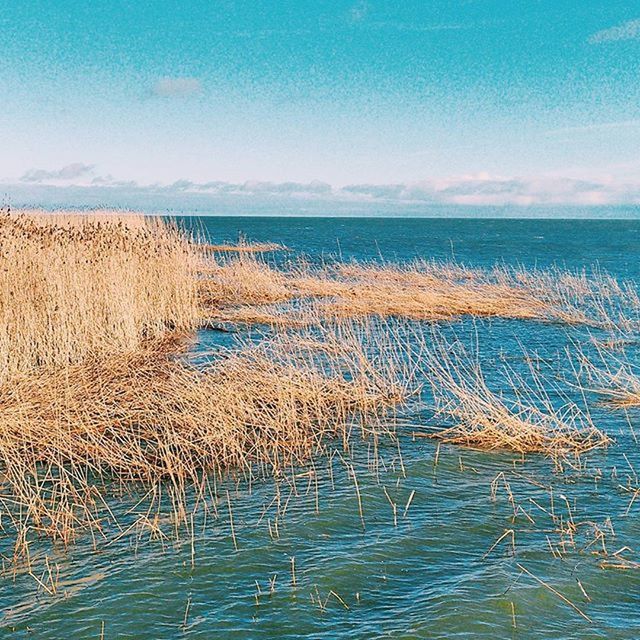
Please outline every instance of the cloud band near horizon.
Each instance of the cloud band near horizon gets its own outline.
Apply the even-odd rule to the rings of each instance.
[[[640,183],[590,180],[583,180],[570,177],[505,177],[486,174],[456,176],[402,183],[376,184],[351,184],[336,186],[318,180],[306,183],[289,182],[247,181],[240,183],[221,181],[197,182],[184,179],[167,184],[156,183],[148,184],[115,179],[111,176],[95,175],[94,166],[78,162],[55,170],[31,169],[17,180],[3,180],[3,190],[10,199],[12,191],[18,191],[28,200],[31,186],[33,194],[33,204],[37,204],[36,186],[44,186],[55,189],[74,187],[87,196],[108,193],[110,202],[122,201],[120,206],[127,206],[127,198],[133,193],[139,198],[170,196],[174,199],[192,196],[214,200],[219,197],[269,201],[287,199],[300,202],[333,202],[405,205],[435,204],[481,206],[577,205],[583,206],[640,204]],[[83,205],[79,202],[69,204]]]

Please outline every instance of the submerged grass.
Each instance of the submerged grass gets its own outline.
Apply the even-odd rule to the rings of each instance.
[[[625,341],[619,342],[614,339],[604,344],[597,341],[592,340],[595,351],[590,355],[581,347],[576,348],[578,364],[588,387],[602,398],[608,404],[614,408],[624,409],[640,407],[640,365],[627,356],[625,349],[627,345]]]
[[[485,450],[506,449],[522,454],[542,453],[555,457],[578,456],[595,448],[607,446],[610,442],[609,437],[594,425],[588,412],[565,396],[561,407],[552,401],[545,385],[534,368],[530,367],[530,381],[508,368],[503,369],[501,377],[501,393],[496,393],[487,382],[478,357],[471,354],[458,344],[452,344],[441,338],[437,338],[428,358],[427,373],[435,402],[435,419],[443,419],[453,422],[453,426],[439,429],[432,436],[446,442]],[[563,396],[558,389],[553,388],[554,394]]]

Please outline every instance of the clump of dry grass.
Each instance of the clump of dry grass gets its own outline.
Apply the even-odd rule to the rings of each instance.
[[[200,266],[200,275],[199,285],[201,299],[205,308],[219,308],[224,306],[265,304],[283,301],[292,297],[292,292],[288,286],[287,275],[283,272],[276,269],[260,258],[250,253],[216,260],[208,260]]]
[[[174,228],[160,220],[125,214],[56,215],[40,212],[6,213],[0,216],[0,254],[3,260],[0,275],[0,382],[36,368],[78,363],[87,357],[134,351],[146,340],[156,339],[168,331],[186,331],[194,328],[199,318],[196,278],[196,254],[191,244]]]
[[[625,356],[624,348],[620,354],[613,353],[619,345],[614,340],[604,344],[594,341],[595,353],[590,356],[580,346],[576,350],[576,356],[579,364],[580,370],[591,390],[598,394],[610,405],[617,408],[627,408],[640,407],[640,367]]]
[[[213,261],[204,267],[200,284],[206,307],[214,307],[219,318],[238,305],[276,303],[296,298],[303,299],[315,298],[322,300],[325,315],[343,317],[371,316],[408,318],[415,320],[441,321],[465,315],[480,317],[495,317],[586,325],[609,328],[638,325],[637,312],[640,308],[635,291],[630,285],[619,285],[615,279],[601,274],[572,273],[557,269],[531,272],[503,267],[487,270],[467,268],[461,265],[418,260],[404,265],[353,262],[325,267],[311,267],[302,263],[287,269],[279,269],[254,256],[241,255],[223,260]],[[280,315],[288,315],[288,309],[282,308]]]
[[[614,278],[601,274],[571,273],[559,269],[527,271],[521,268],[497,267],[489,270],[473,269],[452,263],[417,260],[405,265],[373,264],[353,264],[339,266],[336,271],[344,282],[353,286],[350,295],[336,301],[335,306],[339,312],[358,315],[367,313],[402,316],[416,319],[439,320],[464,315],[480,317],[499,317],[607,327],[619,326],[623,322],[632,322],[632,318],[625,316],[624,311],[638,308],[636,291],[629,285],[619,285]]]
[[[309,315],[306,310],[302,310],[291,307],[284,307],[276,305],[246,305],[232,305],[211,309],[207,314],[207,321],[205,326],[212,327],[220,327],[229,323],[233,325],[268,325],[272,327],[286,327],[305,326],[318,320],[317,316]]]
[[[171,354],[176,345],[152,344],[134,353],[102,357],[59,369],[43,370],[39,377],[25,376],[0,388],[0,466],[3,470],[3,501],[17,535],[18,551],[24,551],[28,530],[70,543],[80,529],[88,527],[100,533],[103,528],[102,518],[110,514],[108,485],[136,482],[158,494],[162,483],[168,483],[176,511],[184,512],[186,491],[201,485],[203,474],[221,474],[230,469],[250,470],[257,467],[269,475],[306,461],[336,439],[348,448],[354,428],[363,438],[386,431],[385,411],[403,401],[408,387],[389,337],[352,325],[317,327],[305,333],[285,333],[256,345],[248,344],[199,370]]]
[[[447,343],[444,339],[438,339],[428,359],[427,371],[435,402],[435,419],[442,418],[454,422],[454,426],[440,430],[433,436],[446,442],[481,449],[508,449],[521,454],[539,452],[555,457],[580,454],[609,444],[610,439],[592,423],[589,413],[582,410],[573,402],[564,397],[563,407],[556,407],[534,369],[530,368],[532,383],[510,370],[504,371],[502,377],[505,393],[498,394],[492,390],[487,382],[478,359],[471,356],[460,346]]]
[[[286,246],[277,243],[265,242],[251,242],[241,241],[237,244],[204,244],[200,245],[202,250],[217,253],[268,253],[278,251],[283,251],[288,250]]]
[[[513,282],[533,296],[552,307],[554,311],[549,319],[570,324],[582,324],[603,329],[627,332],[632,332],[640,327],[640,301],[635,283],[628,281],[619,282],[616,278],[597,269],[588,271],[585,269],[575,272],[554,268],[546,270],[502,267],[493,271],[497,281]]]

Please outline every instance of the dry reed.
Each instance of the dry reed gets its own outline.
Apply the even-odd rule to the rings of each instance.
[[[278,251],[284,251],[288,249],[285,246],[277,243],[266,242],[258,243],[250,243],[241,241],[237,244],[203,244],[199,246],[205,251],[210,251],[216,253],[268,253]]]
[[[69,542],[85,527],[101,533],[111,516],[109,486],[136,482],[156,497],[168,485],[176,516],[184,515],[187,490],[202,491],[203,478],[233,470],[274,474],[307,461],[335,441],[348,450],[353,434],[366,438],[390,431],[388,411],[404,401],[410,392],[423,350],[420,341],[368,316],[394,316],[433,321],[464,315],[603,324],[612,320],[613,299],[631,295],[612,280],[548,272],[530,275],[521,270],[470,270],[458,265],[417,262],[405,266],[356,264],[315,267],[300,263],[286,269],[276,268],[250,250],[220,255],[213,247],[198,246],[166,222],[132,215],[57,215],[31,212],[0,216],[0,366],[0,466],[3,484],[1,498],[16,536],[17,553],[25,550],[29,531]],[[455,419],[459,425],[438,434],[447,441],[486,448],[506,447],[520,452],[581,453],[608,441],[575,407],[555,410],[544,396],[541,409],[520,399],[510,404],[489,389],[479,369],[453,361],[447,348],[435,349],[427,367],[438,401],[438,414]],[[180,353],[180,342],[205,319],[278,324],[279,332],[258,344],[246,343],[202,368],[195,368]],[[577,303],[589,299],[586,311]]]
[[[83,358],[135,351],[146,340],[159,338],[167,331],[187,331],[194,328],[199,317],[195,271],[196,263],[193,248],[178,231],[160,220],[131,215],[58,215],[31,212],[20,214],[6,213],[0,216],[0,255],[3,259],[0,274],[0,383],[14,375],[27,373],[38,367],[57,366],[82,362]]]
[[[576,347],[576,356],[580,369],[590,389],[602,397],[611,406],[623,409],[627,408],[640,407],[640,367],[625,356],[624,350],[619,354],[614,353],[615,344],[604,346],[594,340],[595,353],[589,356],[582,347]]]
[[[362,437],[385,430],[385,410],[403,401],[407,389],[397,363],[381,340],[366,348],[363,328],[352,324],[320,328],[306,334],[283,334],[256,345],[248,344],[201,370],[174,356],[167,344],[151,345],[134,353],[105,357],[58,369],[45,369],[39,377],[25,376],[0,388],[0,460],[5,488],[2,499],[20,541],[27,530],[70,542],[81,527],[100,527],[109,495],[105,487],[115,480],[154,488],[166,481],[179,504],[174,509],[183,510],[186,491],[201,484],[203,473],[221,474],[232,468],[249,471],[256,466],[267,474],[276,474],[321,452],[331,439],[348,446],[354,429]]]
[[[427,362],[427,374],[432,387],[435,404],[435,419],[442,418],[455,422],[453,426],[439,429],[433,436],[445,442],[481,449],[507,449],[521,454],[539,452],[555,457],[580,454],[609,444],[610,439],[592,423],[589,413],[580,409],[575,403],[564,397],[563,407],[555,406],[538,375],[531,369],[532,382],[528,382],[511,370],[504,370],[501,381],[505,393],[498,394],[490,388],[477,357],[469,354],[465,349],[439,338],[435,343]]]
[[[292,297],[292,293],[287,286],[287,278],[284,273],[270,266],[263,260],[247,252],[231,258],[213,259],[205,259],[200,266],[200,278],[199,283],[201,299],[205,308],[216,308],[232,305],[249,305],[273,303],[283,301]]]
[[[262,259],[250,254],[209,260],[202,267],[200,285],[205,307],[218,318],[224,318],[228,309],[231,322],[237,306],[277,303],[293,299],[322,299],[325,316],[356,317],[361,316],[402,317],[417,320],[439,321],[466,315],[478,317],[495,317],[586,325],[605,328],[630,328],[639,325],[637,316],[640,306],[634,288],[603,274],[572,273],[557,269],[529,271],[504,267],[487,270],[466,268],[460,265],[417,260],[405,265],[353,263],[314,268],[302,262],[286,269],[279,269]],[[277,312],[286,322],[292,314],[287,306]]]

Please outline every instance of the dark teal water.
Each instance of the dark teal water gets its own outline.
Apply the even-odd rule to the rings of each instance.
[[[640,637],[640,564],[640,515],[640,497],[632,503],[640,462],[640,449],[629,425],[640,431],[640,411],[626,416],[602,406],[595,395],[582,396],[568,387],[566,393],[588,403],[594,422],[617,441],[610,449],[589,455],[581,468],[558,471],[549,459],[534,455],[523,461],[506,453],[478,452],[443,445],[437,455],[434,441],[401,437],[401,457],[394,443],[382,444],[378,468],[366,446],[355,452],[353,463],[362,497],[364,527],[360,517],[354,482],[340,456],[318,461],[317,475],[285,479],[276,487],[271,481],[229,481],[218,488],[217,514],[198,524],[194,548],[188,538],[180,544],[127,538],[92,552],[90,540],[56,551],[52,560],[61,569],[58,595],[37,592],[33,577],[5,575],[0,584],[0,638],[100,638],[104,624],[104,638],[158,639],[323,638],[599,638],[632,639]],[[317,260],[332,254],[343,258],[404,260],[419,256],[488,267],[496,263],[583,268],[595,265],[621,278],[640,280],[640,221],[464,220],[412,219],[191,218],[182,221],[218,242],[235,241],[241,232],[251,240],[277,242]],[[589,343],[584,329],[495,319],[485,322],[447,324],[445,331],[477,346],[489,375],[505,362],[527,374],[519,340],[540,356],[541,372],[561,387],[566,363],[563,349],[573,343]],[[550,512],[576,524],[574,540],[559,536]],[[238,550],[233,545],[225,490],[230,489]],[[486,555],[498,538],[508,530],[514,530],[515,556],[506,538]],[[421,406],[407,416],[413,423],[430,420]],[[220,334],[202,332],[201,343],[215,347]],[[627,558],[626,568],[606,567],[619,557]],[[589,622],[548,586],[558,592],[589,617]],[[398,508],[396,521],[385,491]],[[123,497],[122,512],[136,500]],[[602,539],[593,536],[604,530],[605,557]],[[632,343],[628,357],[638,358]],[[292,579],[292,557],[295,561],[295,586]],[[543,586],[521,568],[548,584]]]
[[[555,264],[575,269],[597,264],[615,275],[634,278],[640,273],[638,258],[640,250],[640,220],[588,220],[442,219],[344,218],[200,217],[178,219],[189,227],[205,231],[214,242],[235,242],[242,233],[251,241],[280,243],[295,251],[318,256],[329,254],[340,255],[345,259],[376,259],[382,256],[388,260],[408,260],[418,256],[447,260],[453,258],[466,264],[488,266],[500,262],[546,267]]]

